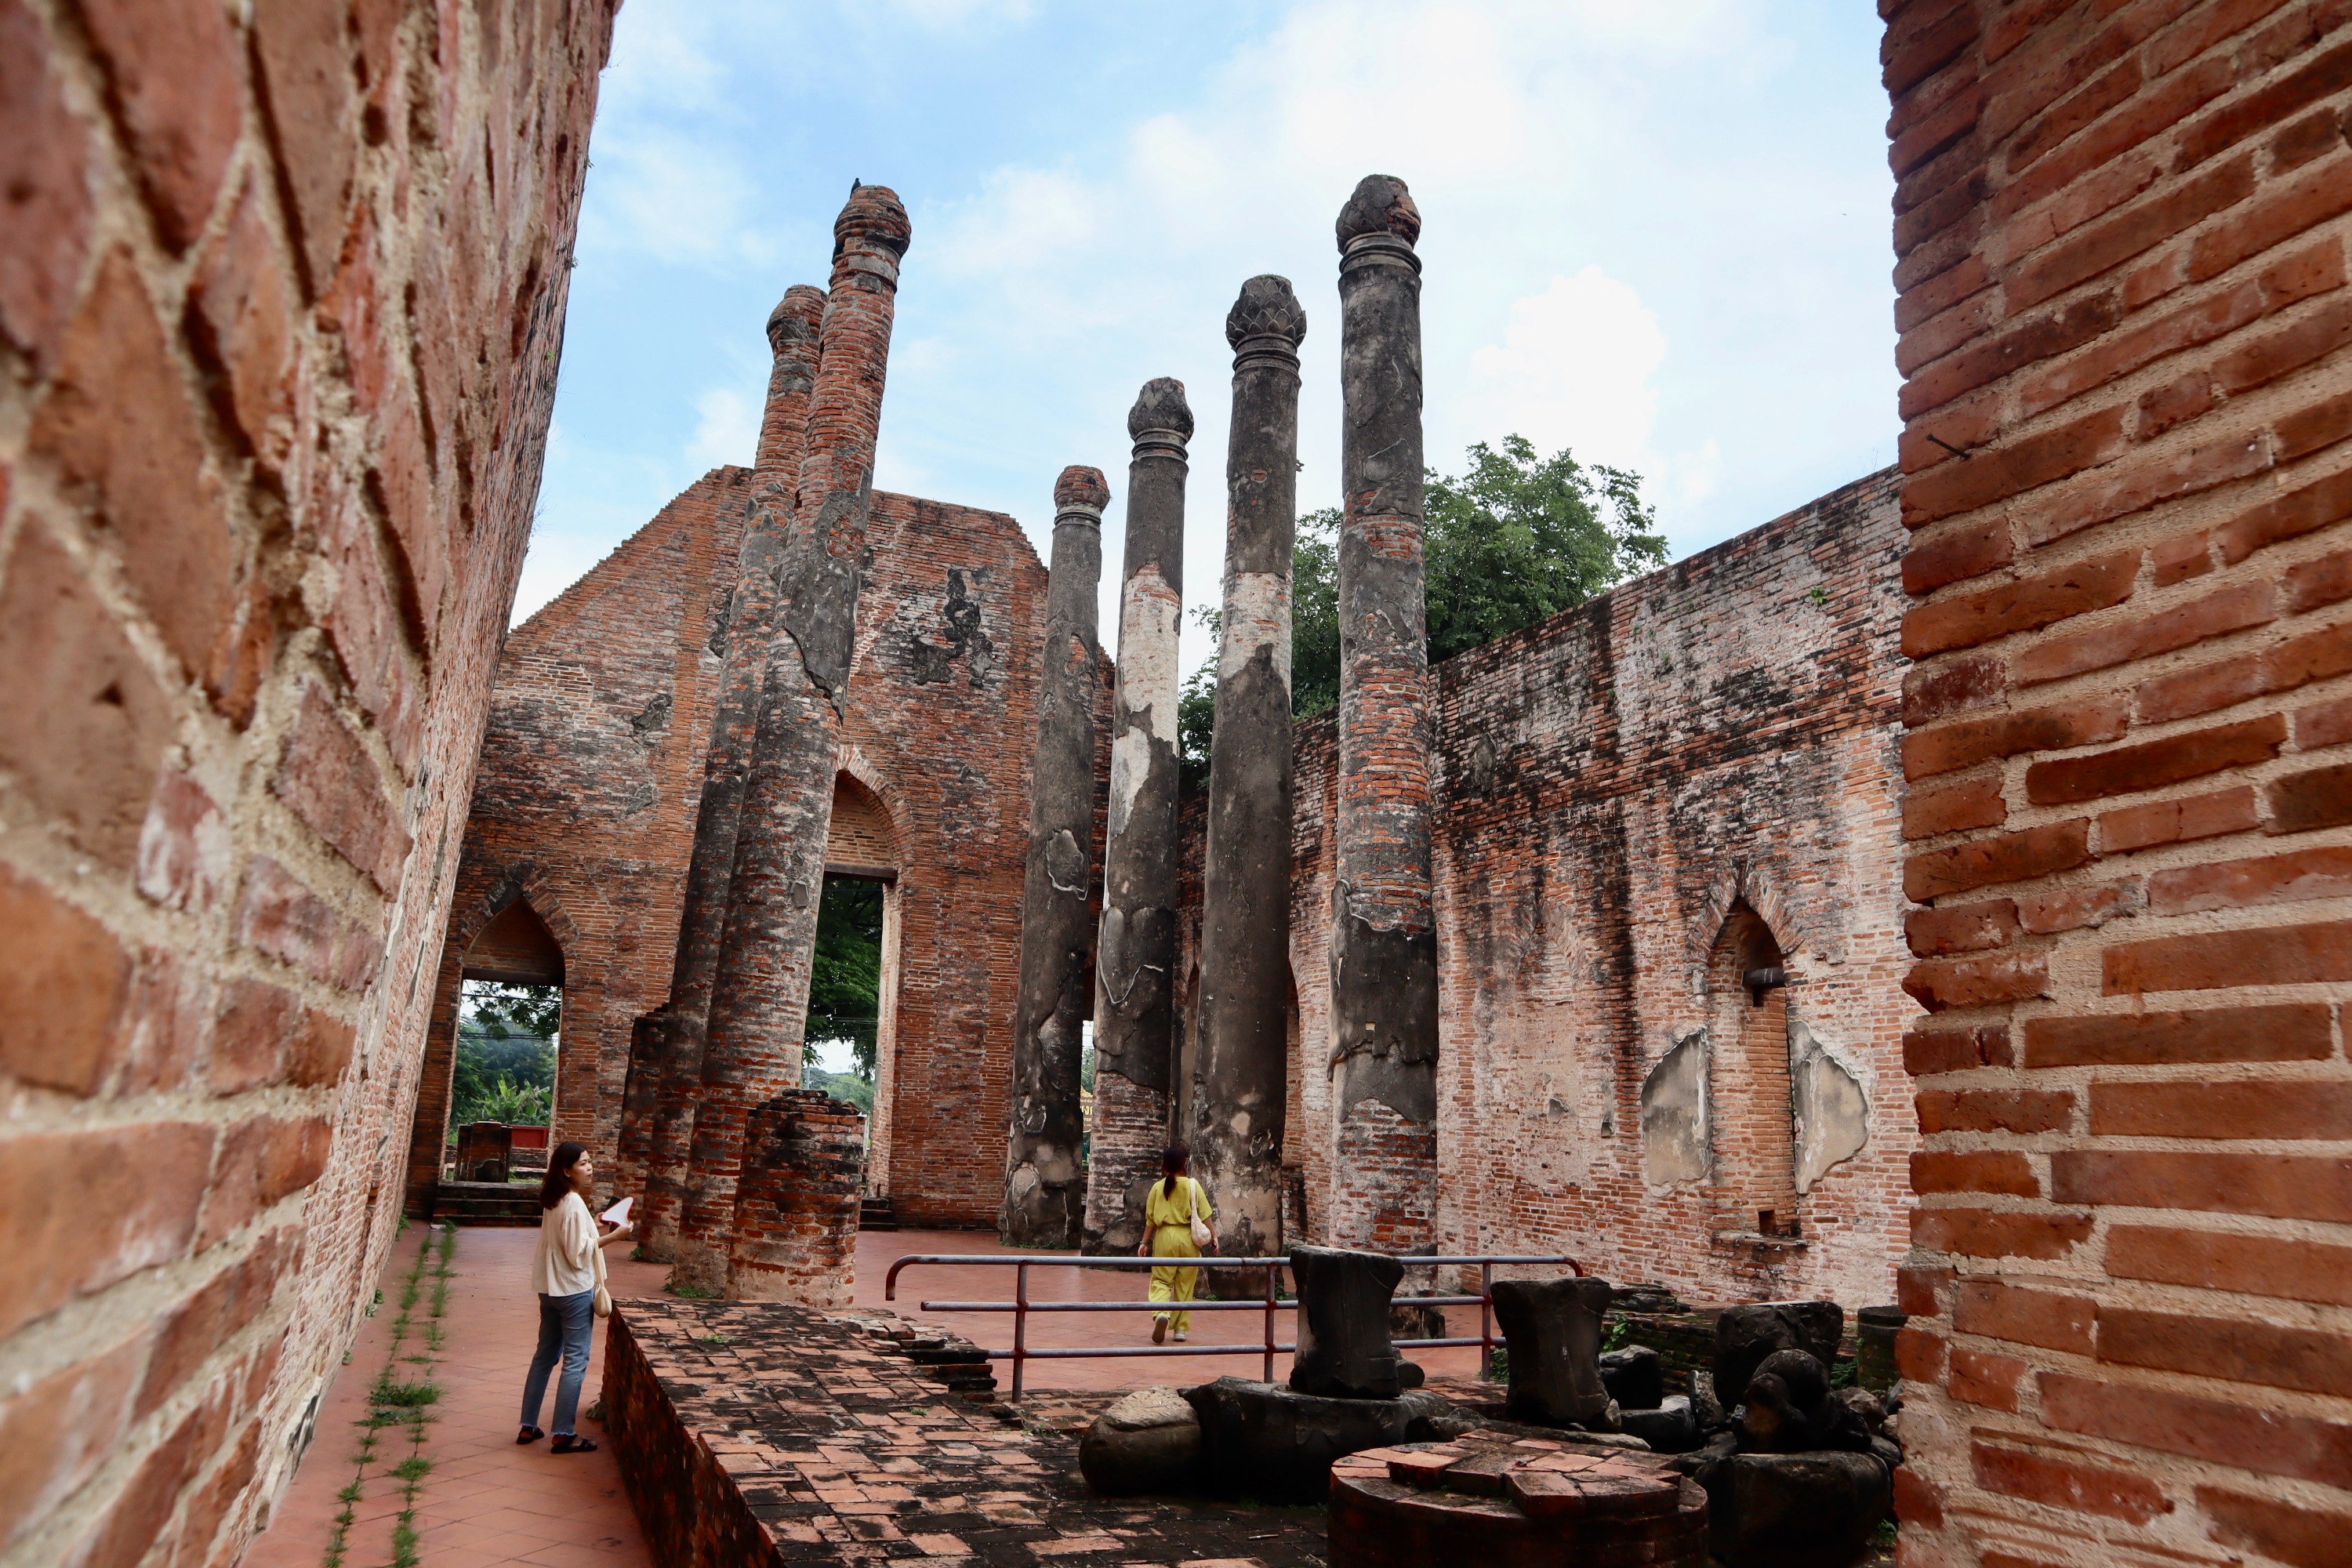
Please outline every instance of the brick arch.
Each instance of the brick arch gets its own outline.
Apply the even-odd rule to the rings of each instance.
[[[877,797],[883,806],[889,822],[898,869],[903,876],[907,870],[907,847],[916,842],[913,812],[904,794],[887,771],[878,765],[862,742],[852,741],[842,745],[836,772],[846,774]]]
[[[445,948],[462,957],[486,926],[519,899],[526,900],[569,960],[581,941],[580,929],[555,891],[551,872],[533,862],[521,860],[504,867],[480,898],[465,907],[452,911],[445,938]]]
[[[1807,945],[1806,933],[1793,917],[1768,870],[1751,862],[1739,861],[1722,870],[1709,889],[1685,931],[1686,960],[1694,971],[1703,973],[1737,905],[1745,903],[1769,930],[1784,955],[1796,952]]]

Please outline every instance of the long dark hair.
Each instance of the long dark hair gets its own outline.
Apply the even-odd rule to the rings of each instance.
[[[551,1210],[559,1205],[564,1195],[573,1190],[571,1175],[572,1168],[586,1152],[583,1145],[575,1142],[566,1142],[557,1145],[551,1156],[539,1194],[541,1209]]]
[[[1185,1144],[1176,1142],[1169,1145],[1163,1152],[1161,1163],[1164,1175],[1163,1195],[1172,1200],[1176,1188],[1176,1181],[1189,1164],[1189,1151]]]

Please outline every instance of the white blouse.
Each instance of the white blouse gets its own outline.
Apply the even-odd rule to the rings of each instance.
[[[599,1230],[578,1192],[567,1193],[552,1209],[544,1211],[532,1265],[531,1288],[543,1296],[566,1297],[594,1289],[596,1283],[594,1268]]]

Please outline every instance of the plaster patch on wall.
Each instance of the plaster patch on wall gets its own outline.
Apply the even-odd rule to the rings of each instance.
[[[1831,1168],[1860,1152],[1869,1138],[1869,1101],[1857,1072],[1817,1038],[1801,1020],[1790,1021],[1790,1065],[1796,1152],[1795,1185],[1801,1194],[1807,1193]]]
[[[1128,580],[1123,587],[1118,669],[1118,695],[1128,712],[1139,715],[1149,710],[1151,734],[1173,747],[1177,739],[1178,658],[1181,611],[1181,597],[1164,580],[1156,564],[1147,564]]]
[[[1253,660],[1261,647],[1271,647],[1274,666],[1285,690],[1290,689],[1292,664],[1292,613],[1290,579],[1285,575],[1267,573],[1230,573],[1227,577],[1220,652],[1219,677],[1228,680]]]
[[[1111,751],[1108,832],[1110,838],[1118,838],[1126,829],[1136,797],[1150,774],[1151,736],[1140,727],[1131,727],[1116,737]]]
[[[1694,1029],[1682,1036],[1646,1077],[1640,1093],[1643,1183],[1652,1188],[1707,1179],[1709,1173],[1708,1036],[1705,1029]]]

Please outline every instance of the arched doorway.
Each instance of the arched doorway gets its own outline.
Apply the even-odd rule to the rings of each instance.
[[[845,770],[836,775],[805,1037],[810,1058],[804,1064],[804,1082],[859,1104],[868,1114],[867,1191],[877,1198],[887,1194],[889,1108],[896,1049],[900,901],[897,836],[887,804],[874,789]]]
[[[1781,947],[1768,924],[1744,900],[1733,903],[1710,953],[1706,971],[1711,1018],[1714,1173],[1721,1229],[1736,1233],[1793,1236],[1798,1227],[1788,1021]]]
[[[564,967],[562,947],[526,896],[518,895],[478,932],[460,960],[458,1004],[445,1141],[452,1175],[467,1180],[478,1174],[463,1131],[475,1124],[498,1123],[508,1130],[505,1163],[513,1175],[542,1170],[558,1119],[557,1092]]]

